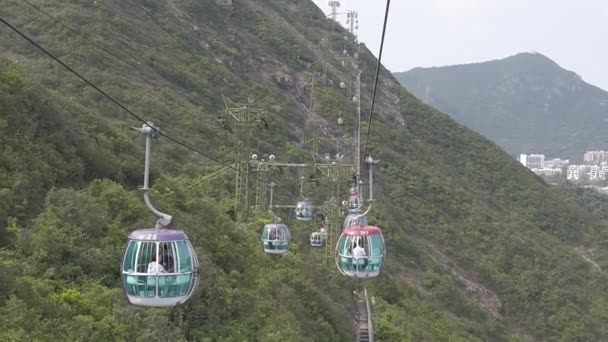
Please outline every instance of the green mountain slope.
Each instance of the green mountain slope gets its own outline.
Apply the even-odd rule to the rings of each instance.
[[[608,93],[583,81],[577,74],[563,69],[547,57],[534,53],[523,53],[503,59],[481,63],[432,68],[418,68],[394,74],[401,83],[421,100],[447,113],[455,120],[480,133],[494,141],[512,155],[534,152],[578,160],[586,150],[603,149],[608,142],[601,132],[606,128],[608,113]]]
[[[155,204],[174,215],[177,225],[187,230],[198,253],[202,269],[201,288],[189,304],[173,310],[144,309],[128,306],[120,288],[119,263],[128,231],[154,222],[137,191],[143,167],[143,139],[130,129],[139,123],[3,27],[0,72],[0,113],[3,144],[0,178],[2,190],[0,270],[0,340],[53,340],[332,341],[352,341],[351,314],[352,292],[360,283],[341,277],[333,267],[320,267],[321,255],[306,245],[312,226],[291,222],[295,243],[292,251],[281,258],[267,257],[259,249],[259,234],[268,217],[254,217],[245,222],[233,222],[231,215],[233,173],[225,173],[208,182],[202,179],[220,166],[164,139],[155,144],[152,175]],[[381,278],[362,282],[373,297],[377,339],[387,341],[456,341],[601,340],[608,337],[608,285],[602,262],[578,251],[606,249],[606,225],[586,209],[552,189],[493,144],[408,94],[387,71],[383,70],[369,149],[381,161],[371,221],[383,228],[389,251],[388,266]],[[298,162],[307,154],[299,148],[307,122],[320,122],[328,134],[338,129],[333,123],[341,115],[352,129],[354,109],[348,90],[337,85],[353,75],[341,62],[345,31],[326,20],[324,14],[309,1],[235,1],[232,9],[219,7],[215,1],[112,1],[53,3],[36,0],[35,4],[86,35],[86,39],[39,13],[20,0],[11,0],[0,9],[0,15],[23,30],[142,117],[159,125],[164,131],[225,162],[233,162],[232,147],[239,138],[217,124],[216,115],[223,107],[222,94],[242,103],[249,99],[269,111],[269,129],[259,129],[254,140],[256,153],[275,153],[281,160]],[[364,110],[369,106],[375,59],[363,46],[360,53]],[[297,197],[297,174],[277,174],[279,203],[292,203]],[[327,82],[315,83],[314,113],[308,112],[313,71],[322,72],[321,55],[327,59]],[[329,54],[321,48],[325,36]],[[147,13],[166,28],[162,30]]]

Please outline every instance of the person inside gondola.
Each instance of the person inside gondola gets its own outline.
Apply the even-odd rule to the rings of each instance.
[[[356,266],[356,268],[360,268],[360,270],[362,270],[366,268],[368,263],[367,256],[365,249],[361,246],[361,241],[357,242],[359,243],[356,243],[352,253],[353,259]],[[360,265],[359,260],[362,259],[362,268]]]
[[[268,247],[271,249],[275,248],[274,247],[274,241],[278,240],[278,233],[276,229],[275,228],[271,228],[268,235]]]
[[[166,271],[166,272],[171,273],[175,272],[174,271],[174,269],[173,264],[174,266],[173,257],[168,252],[161,257],[161,264]]]
[[[283,245],[284,235],[284,231],[282,230],[278,230],[277,228],[276,233],[276,239],[275,237],[276,244],[276,248],[281,249]]]
[[[163,258],[161,253],[160,258],[160,263],[156,262],[156,257],[154,254],[150,263],[148,264],[147,273],[157,274],[160,273],[166,273],[166,271],[162,264],[163,262]]]
[[[150,290],[157,285],[157,276],[153,276],[150,274],[158,274],[166,272],[162,264],[162,253],[160,256],[160,263],[156,261],[156,256],[154,253],[151,257],[151,261],[148,265],[147,270],[148,275],[146,281],[147,286],[149,290],[153,291],[148,296],[154,296],[153,290]]]

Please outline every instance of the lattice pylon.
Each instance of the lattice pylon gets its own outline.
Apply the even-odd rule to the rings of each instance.
[[[253,138],[252,134],[253,130],[258,129],[266,125],[266,114],[265,110],[257,108],[251,108],[249,104],[242,104],[236,103],[223,96],[225,108],[220,115],[219,120],[225,129],[232,130],[236,137],[237,141],[235,145],[235,189],[234,205],[235,215],[243,217],[247,215],[251,205],[250,180],[251,174],[250,169],[251,147]]]

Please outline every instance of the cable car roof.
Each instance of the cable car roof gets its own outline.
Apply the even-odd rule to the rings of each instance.
[[[375,226],[350,226],[352,227],[345,228],[342,233],[344,235],[360,236],[367,235],[382,235],[381,229]]]
[[[285,224],[281,223],[269,223],[264,226],[265,229],[276,228],[287,228],[287,226]]]
[[[149,228],[145,229],[139,229],[131,232],[128,238],[132,240],[157,241],[175,241],[188,240],[187,235],[181,230],[167,229],[163,228],[159,229],[153,228]]]

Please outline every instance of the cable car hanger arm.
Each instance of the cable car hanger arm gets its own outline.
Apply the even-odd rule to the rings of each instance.
[[[271,183],[267,185],[270,187],[270,200],[269,207],[268,211],[270,215],[274,218],[276,222],[281,222],[282,220],[281,218],[274,214],[273,210],[272,212],[273,204],[274,186],[276,186],[276,183],[272,182]]]
[[[158,128],[154,127],[153,122],[149,122],[140,128],[135,128],[137,131],[146,135],[145,159],[144,178],[144,186],[140,189],[144,191],[144,200],[146,205],[154,215],[158,217],[156,228],[158,228],[169,225],[172,220],[172,216],[162,212],[155,208],[151,202],[149,196],[151,189],[149,186],[149,176],[151,153],[152,138],[156,137],[160,134]]]

